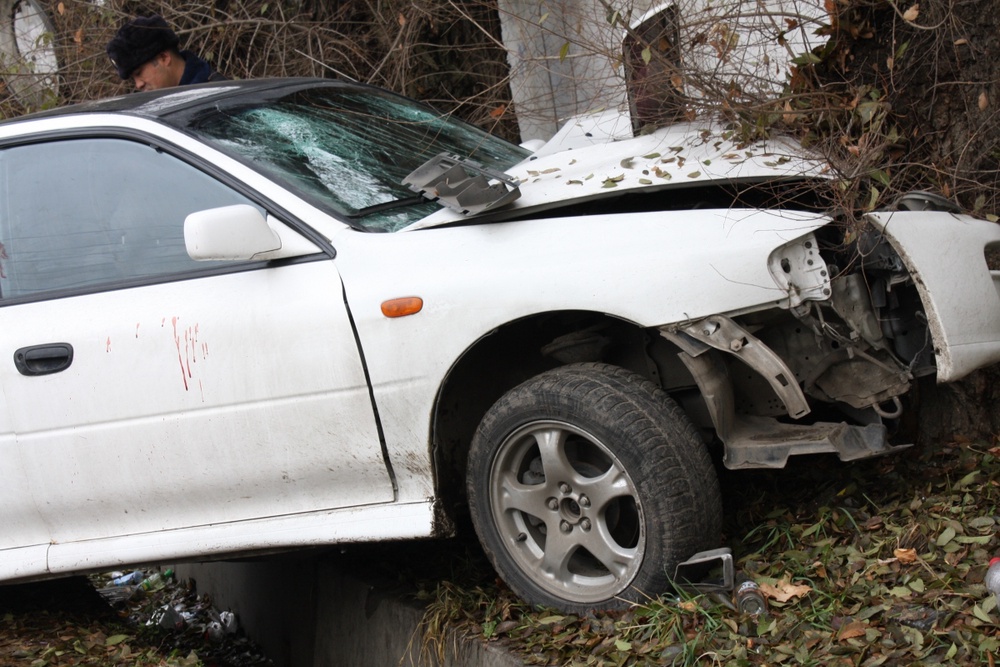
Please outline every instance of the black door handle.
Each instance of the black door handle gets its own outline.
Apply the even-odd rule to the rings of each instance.
[[[51,343],[47,344],[26,347],[18,349],[14,354],[14,362],[18,371],[25,376],[35,376],[56,373],[64,370],[70,366],[73,360],[73,347],[67,343]]]

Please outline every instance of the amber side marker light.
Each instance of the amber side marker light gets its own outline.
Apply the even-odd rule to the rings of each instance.
[[[402,297],[384,301],[381,305],[381,310],[384,315],[389,318],[395,318],[402,317],[418,313],[422,309],[423,303],[421,297]]]

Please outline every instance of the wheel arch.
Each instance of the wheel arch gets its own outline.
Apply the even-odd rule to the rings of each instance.
[[[659,335],[658,330],[645,328],[633,322],[604,313],[574,310],[538,313],[508,323],[491,331],[470,345],[446,374],[436,397],[431,424],[436,493],[451,514],[459,516],[465,513],[464,483],[468,447],[484,414],[507,391],[534,376],[559,366],[582,361],[598,361],[622,367],[642,375],[669,391],[698,390],[690,373],[677,357],[678,348]]]

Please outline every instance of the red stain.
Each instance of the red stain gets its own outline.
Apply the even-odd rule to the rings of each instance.
[[[135,333],[135,337],[138,338],[139,336],[139,331],[140,323],[137,322],[136,325]]]
[[[177,351],[177,356],[181,371],[185,390],[189,390],[187,375],[185,371],[185,366],[180,344],[180,337],[177,331],[177,316],[172,317],[173,333],[174,340]]]
[[[191,335],[191,344],[186,346],[186,350],[188,358],[189,367],[190,369],[190,364],[197,362],[197,356],[196,352],[197,348],[198,325],[195,326]]]
[[[184,331],[185,347],[185,352],[184,356],[185,360],[185,366],[188,378],[192,377],[191,370],[191,344],[190,337],[191,329],[189,328]]]
[[[106,341],[106,352],[109,353],[111,352],[111,340],[109,336]]]

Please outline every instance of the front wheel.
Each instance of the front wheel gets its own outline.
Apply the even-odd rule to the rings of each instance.
[[[509,391],[487,412],[473,440],[469,456],[467,487],[471,515],[481,542],[494,567],[515,592],[529,602],[576,612],[620,607],[666,591],[676,565],[695,552],[717,546],[721,531],[721,502],[717,478],[706,449],[684,413],[660,388],[635,373],[604,364],[575,364],[542,374]]]

